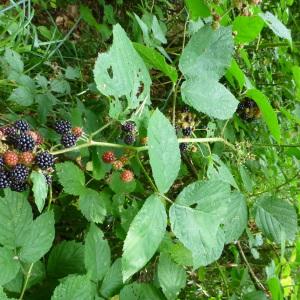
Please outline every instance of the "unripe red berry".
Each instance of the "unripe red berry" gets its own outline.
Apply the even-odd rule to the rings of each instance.
[[[28,166],[31,165],[34,160],[34,156],[32,152],[24,152],[19,154],[19,162],[23,164]]]
[[[118,160],[117,160],[113,162],[113,167],[115,170],[119,170],[123,168],[123,165],[122,161]]]
[[[83,133],[83,129],[79,127],[74,127],[73,129],[72,127],[72,132],[77,138],[81,137]]]
[[[130,182],[134,179],[134,175],[132,171],[128,170],[124,170],[121,174],[120,177],[123,182]]]
[[[123,165],[127,164],[129,159],[128,158],[128,157],[124,155],[119,158],[119,159],[123,164]]]
[[[3,156],[4,162],[7,166],[15,166],[17,165],[19,161],[18,154],[16,152],[12,151],[8,151],[6,152],[5,152]]]
[[[116,160],[114,152],[110,151],[105,152],[102,156],[102,160],[106,163],[111,163],[115,161]]]

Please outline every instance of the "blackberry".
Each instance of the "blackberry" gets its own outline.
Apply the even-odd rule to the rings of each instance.
[[[70,122],[66,120],[59,120],[55,122],[54,127],[55,131],[60,134],[65,134],[69,132],[70,132],[72,127]]]
[[[122,126],[122,130],[125,132],[134,132],[136,130],[136,126],[135,122],[131,121],[126,121]]]
[[[182,134],[185,136],[190,136],[192,134],[193,130],[191,127],[187,127],[182,129]]]
[[[131,134],[127,134],[124,138],[124,142],[128,145],[130,145],[134,143],[136,139],[134,135]]]
[[[46,181],[46,182],[49,187],[52,183],[52,176],[48,174],[44,174]]]
[[[182,112],[186,113],[191,111],[190,110],[188,106],[184,106],[182,109]]]
[[[23,133],[21,133],[18,137],[16,141],[15,145],[18,150],[22,152],[32,151],[34,149],[35,145],[35,143],[33,139],[30,135]]]
[[[17,164],[15,168],[12,171],[11,169],[10,175],[13,182],[15,182],[22,183],[26,181],[29,175],[29,169],[25,166],[21,164]]]
[[[0,171],[4,170],[5,165],[3,156],[0,156]]]
[[[11,180],[8,172],[4,171],[0,171],[0,189],[6,188],[10,186],[11,182]]]
[[[29,125],[27,121],[25,120],[19,120],[14,123],[14,128],[15,128],[21,131],[21,132],[25,132],[29,130]]]
[[[12,191],[21,192],[25,191],[27,189],[28,185],[26,182],[20,182],[12,181],[10,185],[10,187]]]
[[[65,133],[67,134],[63,134],[61,138],[61,143],[65,148],[69,148],[75,145],[77,141],[77,139],[75,135],[71,133]]]
[[[53,155],[46,151],[44,152],[40,152],[42,153],[37,154],[35,160],[39,168],[42,168],[40,169],[45,170],[52,167],[54,163],[54,159]]]
[[[181,152],[183,152],[187,151],[188,147],[188,144],[186,143],[181,143],[179,146]]]
[[[6,138],[6,140],[7,144],[11,145],[16,146],[19,136],[19,134],[18,134],[16,129],[12,127],[7,127],[4,132],[5,132]]]

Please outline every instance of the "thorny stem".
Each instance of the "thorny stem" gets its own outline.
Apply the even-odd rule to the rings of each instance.
[[[239,241],[237,241],[237,245],[240,253],[244,261],[248,268],[250,273],[258,288],[262,290],[267,293],[267,290],[257,277],[254,272],[247,259]]]
[[[112,122],[109,122],[102,127],[97,130],[90,135],[90,138],[92,138],[96,135],[101,132],[112,124]]]
[[[19,298],[19,300],[22,300],[24,296],[28,283],[29,279],[30,278],[34,263],[33,262],[30,266],[26,275],[25,281],[22,289],[21,294]]]

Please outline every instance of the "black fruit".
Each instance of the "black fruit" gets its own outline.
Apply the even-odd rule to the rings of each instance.
[[[10,175],[11,178],[13,182],[15,182],[22,183],[26,181],[29,175],[29,169],[25,166],[21,164],[17,164],[15,168],[11,170]]]
[[[0,171],[0,189],[6,188],[10,186],[11,182],[11,180],[8,172],[4,171]]]
[[[188,144],[186,143],[181,143],[179,146],[181,152],[183,152],[187,151],[188,147]]]
[[[127,134],[124,138],[124,143],[127,143],[125,144],[130,145],[134,143],[136,139],[135,140],[135,136],[131,134]]]
[[[54,159],[53,155],[46,151],[37,154],[35,160],[39,168],[42,168],[40,169],[45,170],[52,167],[54,164]]]
[[[71,133],[65,133],[67,134],[63,134],[61,138],[61,143],[65,148],[69,148],[75,145],[77,141],[77,139],[75,135]]]
[[[12,181],[10,185],[11,190],[14,191],[18,192],[22,192],[26,190],[28,186],[26,182],[20,182]]]
[[[14,123],[14,127],[22,132],[25,132],[29,130],[29,125],[27,121],[23,120],[19,120]]]
[[[137,129],[136,128],[135,122],[131,121],[129,121],[125,122],[122,126],[122,130],[125,132],[133,132]]]
[[[33,150],[35,146],[35,142],[31,136],[27,134],[23,133],[22,133],[16,138],[15,145],[16,147],[19,151],[24,152],[31,151]]]
[[[55,122],[54,127],[55,131],[60,134],[65,134],[69,132],[70,132],[72,127],[70,122],[66,120],[59,120]]]

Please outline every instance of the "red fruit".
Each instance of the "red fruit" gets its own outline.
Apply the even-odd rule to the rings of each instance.
[[[128,161],[128,157],[126,156],[121,156],[119,160],[123,163],[124,166]]]
[[[118,160],[117,160],[113,162],[113,167],[115,170],[119,170],[123,168],[123,165],[122,161]]]
[[[33,153],[29,152],[24,152],[20,154],[19,155],[19,162],[20,162],[25,165],[31,165],[34,160],[34,156]]]
[[[120,177],[122,181],[126,182],[130,182],[134,179],[134,175],[132,171],[128,170],[124,170],[121,174]]]
[[[105,152],[102,156],[102,160],[106,163],[110,163],[114,162],[116,158],[115,159],[115,155],[112,151],[109,151]]]
[[[83,129],[79,127],[74,127],[73,129],[72,127],[72,132],[77,138],[81,137],[83,133]]]
[[[4,162],[7,166],[15,166],[17,165],[19,160],[18,155],[16,152],[12,151],[8,151],[6,152],[5,152],[3,156]]]
[[[28,131],[28,133],[32,138],[35,141],[36,145],[40,145],[43,144],[44,140],[43,138],[39,132],[32,131]]]

